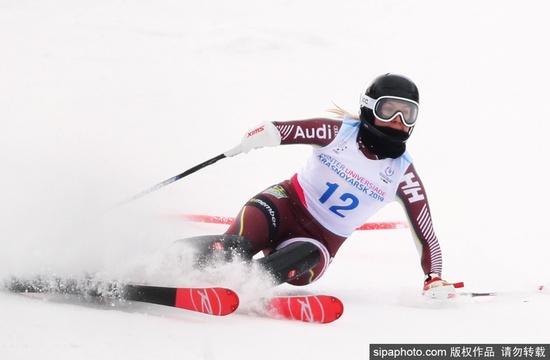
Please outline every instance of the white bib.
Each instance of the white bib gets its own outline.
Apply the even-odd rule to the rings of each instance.
[[[327,229],[340,236],[347,237],[379,210],[389,203],[395,200],[396,192],[404,174],[412,161],[407,151],[397,159],[390,158],[379,160],[370,160],[360,151],[357,141],[358,132],[361,124],[358,120],[345,117],[338,134],[330,144],[322,148],[314,149],[305,166],[298,173],[297,178],[300,186],[303,190],[307,208],[313,216],[317,220]]]

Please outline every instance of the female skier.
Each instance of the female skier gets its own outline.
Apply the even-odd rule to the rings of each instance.
[[[245,133],[238,150],[245,153],[254,148],[296,144],[310,144],[314,148],[304,167],[289,179],[269,187],[246,202],[236,218],[223,235],[203,236],[192,240],[200,246],[201,256],[198,262],[204,265],[213,257],[229,259],[236,253],[249,259],[260,252],[265,256],[254,260],[270,272],[276,284],[306,285],[318,279],[323,275],[342,244],[355,230],[383,207],[393,201],[400,201],[411,225],[411,231],[420,256],[420,264],[425,275],[424,290],[448,284],[442,278],[442,257],[438,239],[433,228],[426,192],[409,154],[406,150],[406,144],[415,126],[419,111],[419,93],[416,85],[407,77],[395,74],[386,74],[375,78],[360,96],[360,109],[358,117],[336,108],[339,119],[317,118],[307,120],[263,123]]]

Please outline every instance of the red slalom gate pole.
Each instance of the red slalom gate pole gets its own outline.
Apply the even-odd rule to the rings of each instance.
[[[234,220],[234,217],[226,217],[209,215],[199,214],[182,214],[175,217],[188,221],[205,223],[227,225],[231,224]],[[399,229],[403,229],[408,228],[408,223],[404,221],[389,221],[387,222],[369,222],[364,224],[357,228],[357,230],[382,230]]]

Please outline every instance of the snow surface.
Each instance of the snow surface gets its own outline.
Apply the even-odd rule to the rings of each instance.
[[[270,148],[224,160],[123,207],[110,209],[113,205],[236,145],[246,129],[266,120],[287,120],[323,116],[333,103],[356,112],[359,94],[369,79],[384,72],[403,73],[414,79],[421,90],[421,118],[408,145],[429,194],[434,223],[444,254],[444,278],[465,282],[467,291],[500,291],[512,294],[486,301],[460,301],[442,306],[427,303],[418,295],[423,276],[409,230],[359,231],[346,242],[325,277],[304,289],[284,285],[276,291],[334,294],[346,303],[343,318],[327,326],[267,319],[243,309],[228,317],[220,318],[143,304],[109,306],[37,299],[0,291],[0,359],[368,359],[369,343],[549,343],[550,295],[535,293],[538,285],[550,284],[548,211],[544,206],[550,202],[547,152],[550,45],[547,1],[354,1],[138,0],[134,1],[0,0],[0,154],[0,217],[1,221],[0,278],[41,274],[66,276],[94,272],[107,278],[170,283],[193,282],[195,278],[182,279],[170,257],[173,240],[189,236],[222,232],[225,227],[170,220],[165,215],[188,213],[234,216],[248,197],[271,184],[287,178],[301,167],[310,149],[306,146]],[[404,220],[398,204],[382,210],[372,221]],[[262,285],[251,283],[241,287],[243,299],[254,295]]]

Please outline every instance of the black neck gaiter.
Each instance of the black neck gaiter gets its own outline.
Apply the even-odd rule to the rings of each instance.
[[[381,158],[397,158],[405,152],[406,148],[406,142],[409,137],[409,133],[387,127],[376,127],[373,125],[363,122],[359,134],[363,145],[371,152]]]

